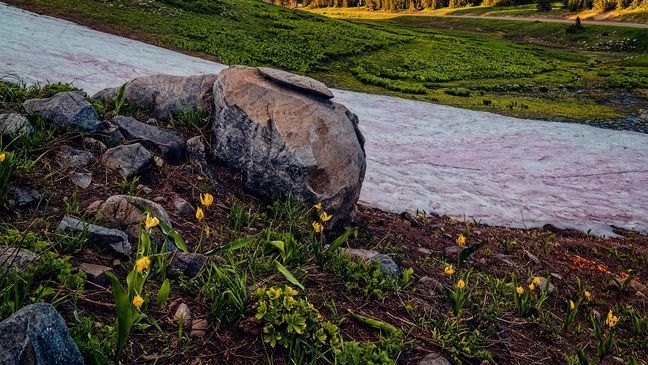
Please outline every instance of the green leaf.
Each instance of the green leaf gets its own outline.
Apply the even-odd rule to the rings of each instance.
[[[111,282],[112,284],[117,312],[117,336],[115,354],[115,362],[119,364],[119,358],[127,340],[133,321],[133,312],[129,296],[117,278],[113,273],[107,272],[106,274]]]
[[[377,319],[361,315],[349,310],[350,314],[358,321],[362,323],[371,327],[379,329],[389,333],[390,334],[396,334],[401,333],[401,330],[390,324]]]
[[[303,290],[305,290],[304,286],[292,275],[289,270],[280,263],[279,262],[275,260],[275,265],[278,271],[280,271],[285,277],[289,282]]]
[[[172,238],[175,244],[181,251],[185,252],[189,252],[189,250],[185,242],[179,233],[175,230],[171,229],[169,225],[162,221],[161,222],[160,220],[159,225],[164,234],[169,237]]]
[[[484,241],[480,243],[476,244],[463,249],[459,252],[458,259],[458,267],[461,268],[466,259],[470,256],[481,247],[484,245]]]
[[[156,305],[158,308],[162,306],[166,301],[170,293],[170,284],[168,279],[166,279],[163,283],[158,292],[157,296]]]
[[[228,251],[233,251],[244,247],[248,245],[253,242],[256,238],[256,236],[250,236],[241,238],[224,245],[205,252],[205,255],[213,255],[221,252]]]
[[[353,235],[356,239],[358,234],[358,230],[357,228],[353,228],[348,230],[333,241],[329,246],[326,251],[327,253],[336,251],[339,247],[346,243],[350,236]]]
[[[139,250],[142,256],[147,256],[150,251],[151,243],[150,237],[147,232],[143,229],[140,233],[140,235]]]

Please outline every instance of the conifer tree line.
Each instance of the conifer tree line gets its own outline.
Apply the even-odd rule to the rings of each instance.
[[[538,3],[538,10],[549,10],[552,3],[548,0],[269,0],[275,4],[288,7],[297,7],[298,5],[318,8],[325,7],[361,7],[373,10],[400,11],[407,10],[413,11],[427,9],[435,9],[448,7],[453,8],[482,5],[485,6],[501,6],[520,5],[534,3]],[[610,10],[639,9],[648,9],[648,0],[563,0],[562,6],[574,11],[592,9],[602,11]]]

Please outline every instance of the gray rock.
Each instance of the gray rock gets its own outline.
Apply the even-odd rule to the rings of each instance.
[[[401,218],[407,221],[414,227],[418,227],[420,226],[420,222],[416,219],[416,217],[409,212],[402,212],[400,215]]]
[[[363,249],[343,248],[339,248],[340,251],[347,254],[350,258],[355,259],[360,259],[367,263],[373,261],[377,261],[380,265],[383,271],[391,277],[391,278],[396,279],[400,278],[401,275],[399,267],[390,256],[371,250]]]
[[[79,267],[79,269],[86,274],[87,279],[94,283],[101,285],[105,285],[108,284],[108,276],[105,274],[112,271],[112,269],[108,267],[100,265],[88,263],[82,263]]]
[[[118,88],[105,88],[94,94],[91,98],[95,100],[99,101],[105,104],[114,104],[118,94]]]
[[[203,318],[199,319],[196,319],[192,321],[192,325],[191,336],[194,337],[204,337],[206,334],[209,325],[207,320]]]
[[[418,365],[451,365],[451,362],[439,354],[440,353],[433,352],[426,356],[418,362]]]
[[[97,221],[109,226],[125,230],[132,240],[137,240],[139,236],[142,226],[145,220],[145,212],[149,212],[163,222],[172,227],[171,219],[165,209],[159,204],[143,198],[125,195],[116,195],[110,197],[102,203],[97,212]],[[153,229],[151,239],[157,244],[164,243],[166,238],[160,229]],[[175,245],[171,243],[168,248],[171,251],[176,250]]]
[[[0,246],[0,270],[5,271],[8,267],[20,269],[25,269],[28,265],[30,263],[37,259],[38,255],[26,249],[16,247],[6,246]]]
[[[358,118],[342,105],[304,92],[300,89],[283,87],[265,77],[255,68],[235,66],[221,72],[213,86],[214,104],[212,131],[214,136],[213,157],[227,164],[231,169],[243,172],[245,187],[265,197],[290,195],[308,203],[322,202],[324,207],[334,218],[328,223],[332,226],[352,218],[366,169],[363,137],[358,129]]]
[[[72,173],[70,176],[70,180],[78,187],[82,189],[86,189],[87,188],[91,185],[92,181],[92,173]]]
[[[34,129],[33,128],[25,116],[17,113],[7,113],[3,114],[0,114],[0,135],[8,136],[12,138],[25,134],[29,134],[33,133]]]
[[[526,257],[531,261],[537,265],[540,264],[540,260],[534,255],[527,250],[524,250],[523,252]]]
[[[174,316],[174,320],[179,323],[182,317],[182,326],[184,329],[191,328],[191,324],[192,320],[191,312],[189,308],[185,303],[181,303],[176,310]]]
[[[210,98],[211,88],[217,75],[213,74],[190,76],[175,76],[162,74],[135,78],[126,84],[124,99],[126,103],[152,111],[156,118],[164,121],[168,120],[169,115],[175,115],[183,111],[200,109],[207,112],[211,111]],[[114,101],[117,94],[117,89],[107,89],[95,94],[92,98]]]
[[[11,186],[9,190],[8,206],[12,208],[17,207],[23,207],[39,201],[40,201],[42,197],[40,193],[36,190],[30,187],[26,186],[17,186],[19,187]]]
[[[84,137],[82,141],[82,147],[87,150],[103,153],[105,152],[107,148],[105,144],[102,142],[94,138],[90,137]]]
[[[328,87],[323,83],[308,77],[297,75],[281,70],[265,67],[258,67],[259,72],[267,78],[286,86],[329,99],[335,97]]]
[[[208,257],[202,254],[196,253],[187,253],[179,251],[176,251],[173,256],[168,267],[169,273],[172,276],[177,276],[182,274],[186,277],[191,278],[195,277],[202,269],[206,264],[208,260]]]
[[[193,216],[195,212],[195,210],[193,206],[183,198],[177,197],[174,201],[174,205],[175,211],[178,216],[188,217],[189,216]]]
[[[77,365],[83,365],[84,361],[79,350],[70,335],[63,319],[52,305],[45,303],[37,303],[24,307],[0,323],[0,364]]]
[[[90,103],[84,99],[84,94],[77,92],[61,92],[49,98],[41,99],[32,99],[24,102],[23,106],[27,112],[41,116],[46,120],[53,122],[63,128],[68,128],[72,130],[78,130],[92,132],[98,132],[101,128],[101,124],[98,115]]]
[[[153,157],[149,151],[142,145],[138,143],[134,143],[136,144],[124,145],[111,148],[106,151],[103,157],[106,164],[110,169],[118,171],[124,178],[131,178],[134,176],[139,174],[153,162]]]
[[[112,119],[113,123],[118,126],[121,133],[127,140],[139,142],[148,148],[156,150],[168,161],[174,163],[182,161],[184,155],[185,145],[183,137],[181,133],[140,122],[133,118],[121,116],[117,116]]]
[[[121,145],[125,141],[124,137],[117,126],[113,125],[110,123],[106,123],[107,127],[101,132],[102,139],[108,147],[115,147]]]
[[[58,165],[61,169],[74,168],[82,168],[86,167],[91,164],[95,157],[90,152],[73,148],[67,145],[63,145],[56,154],[55,159]]]
[[[131,245],[128,240],[128,236],[122,231],[116,229],[112,229],[84,222],[76,218],[69,216],[64,216],[60,223],[58,228],[62,231],[72,234],[88,234],[88,242],[97,246],[100,248],[105,249],[109,248],[116,253],[127,256],[130,256],[132,250]]]
[[[452,246],[448,246],[444,247],[443,251],[446,258],[450,258],[452,259],[457,258],[459,253],[463,248],[463,247],[456,245]]]

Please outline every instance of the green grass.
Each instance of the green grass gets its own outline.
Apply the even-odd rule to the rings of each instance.
[[[609,120],[635,113],[646,105],[645,95],[647,68],[644,54],[648,49],[648,33],[643,29],[606,26],[586,26],[583,32],[568,33],[566,24],[491,20],[483,18],[465,19],[419,16],[401,16],[382,20],[364,12],[344,11],[361,19],[338,20],[307,12],[287,9],[252,0],[224,0],[220,2],[177,0],[166,0],[144,7],[122,0],[105,3],[74,0],[38,0],[27,3],[23,0],[15,0],[11,2],[42,10],[46,9],[68,18],[113,30],[160,45],[214,57],[226,64],[267,65],[311,76],[325,82],[330,86],[378,94],[384,94],[523,117],[581,120]],[[621,106],[609,103],[625,87],[642,101],[637,104]],[[456,95],[457,89],[470,91]]]

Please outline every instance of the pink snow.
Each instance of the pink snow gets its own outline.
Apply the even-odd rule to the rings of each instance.
[[[362,130],[366,138],[367,172],[360,200],[365,204],[394,212],[423,210],[493,225],[517,227],[536,227],[546,224],[592,232],[599,235],[613,235],[612,226],[648,233],[648,135],[636,132],[616,131],[575,124],[520,119],[403,99],[338,90],[333,90],[337,100],[359,115]],[[186,75],[220,72],[226,66],[124,38],[95,31],[73,23],[20,10],[0,3],[0,78],[13,74],[29,83],[62,81],[71,82],[91,94],[105,87],[114,87],[138,76],[160,73]]]

